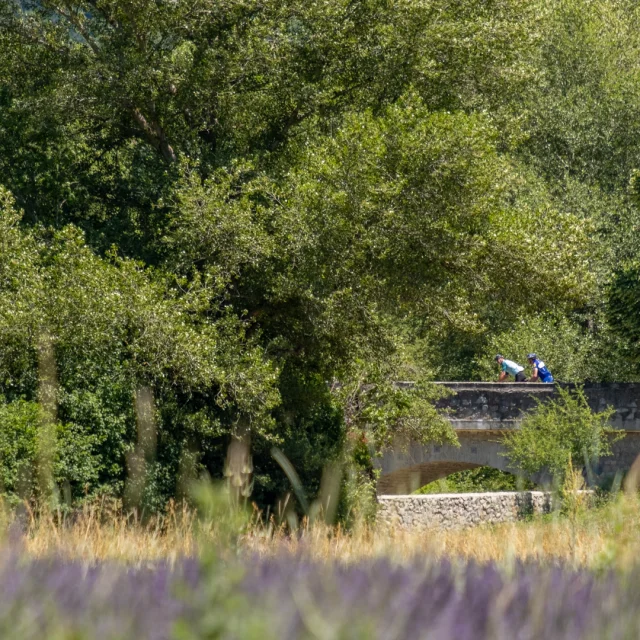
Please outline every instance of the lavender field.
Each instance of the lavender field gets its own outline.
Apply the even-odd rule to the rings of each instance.
[[[253,638],[354,638],[454,640],[502,639],[506,640],[602,638],[619,640],[637,638],[640,633],[640,573],[599,575],[585,570],[517,564],[509,572],[491,564],[416,561],[408,565],[394,565],[383,559],[350,564],[310,562],[297,556],[282,555],[268,559],[219,560],[199,561],[186,559],[171,567],[161,563],[136,569],[113,563],[84,564],[62,559],[22,559],[18,553],[5,550],[0,561],[0,631],[5,638],[47,638],[79,640]]]

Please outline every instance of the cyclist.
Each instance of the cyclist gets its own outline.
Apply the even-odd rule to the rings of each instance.
[[[535,353],[530,353],[526,356],[532,368],[532,374],[528,381],[535,382],[539,380],[544,383],[553,383],[554,379],[551,373],[546,366],[544,362],[539,359]]]
[[[512,361],[507,359],[503,355],[499,354],[494,357],[500,366],[501,370],[499,378],[499,382],[503,382],[509,375],[513,376],[516,382],[525,382],[526,378],[524,374],[524,367]]]

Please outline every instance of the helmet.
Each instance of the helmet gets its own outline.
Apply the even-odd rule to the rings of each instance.
[[[528,361],[529,360],[534,359],[538,358],[537,357],[536,353],[529,353],[527,356]]]
[[[495,356],[495,360],[497,361],[501,358],[504,358],[504,356],[500,354],[498,354]]]

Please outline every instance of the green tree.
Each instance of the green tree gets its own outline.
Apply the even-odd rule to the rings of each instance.
[[[640,312],[640,268],[632,264],[615,273],[610,286],[608,312],[610,321],[614,329],[627,346],[626,356],[630,367],[637,373],[640,362],[640,321],[638,320]]]
[[[573,389],[557,387],[558,398],[545,403],[540,402],[536,409],[524,416],[520,428],[507,434],[503,441],[510,464],[528,474],[547,473],[561,484],[570,461],[576,466],[593,468],[600,458],[612,454],[611,443],[623,437],[624,433],[609,426],[609,420],[615,411],[610,407],[601,412],[593,412],[589,406],[583,391],[579,386]]]
[[[286,453],[312,494],[318,488],[322,466],[364,435],[376,450],[403,436],[451,440],[452,433],[434,412],[432,378],[481,377],[487,351],[503,340],[518,352],[529,338],[541,342],[565,377],[617,378],[626,365],[624,345],[615,351],[619,368],[583,355],[590,349],[602,355],[614,343],[606,321],[604,290],[625,246],[631,246],[635,204],[625,189],[637,155],[636,10],[630,4],[599,0],[435,2],[202,0],[196,3],[111,0],[24,0],[0,3],[0,172],[3,188],[0,246],[0,389],[8,403],[38,400],[40,344],[50,340],[55,357],[57,418],[70,433],[86,435],[88,471],[71,482],[76,497],[83,483],[122,492],[128,459],[139,458],[139,427],[134,400],[144,388],[153,397],[154,452],[144,449],[146,500],[156,506],[177,490],[179,470],[187,464],[221,475],[229,437],[250,431],[255,460],[255,497],[266,506],[286,490],[286,480],[268,453],[275,442]],[[521,337],[510,334],[534,315],[553,318],[553,336],[532,320]],[[391,384],[393,378],[419,381],[411,391]]]
[[[261,355],[261,348],[245,335],[243,324],[227,313],[214,320],[193,321],[193,315],[210,293],[196,283],[178,293],[167,278],[156,276],[136,263],[113,256],[108,260],[99,259],[86,245],[81,232],[70,226],[54,233],[33,234],[18,227],[19,217],[8,194],[2,191],[3,205],[0,215],[3,232],[0,247],[0,297],[3,303],[0,331],[3,386],[10,399],[37,399],[40,382],[39,347],[44,335],[51,341],[54,358],[51,375],[55,383],[54,400],[69,440],[64,449],[75,455],[83,450],[84,463],[90,470],[81,478],[73,477],[73,464],[68,468],[75,496],[102,485],[120,490],[125,477],[125,455],[136,440],[135,392],[142,387],[151,388],[156,400],[158,461],[173,468],[189,444],[205,451],[209,441],[233,430],[240,421],[248,421],[256,434],[271,438],[274,424],[271,412],[279,398],[276,386],[278,369]],[[176,483],[176,473],[156,498],[164,500]],[[76,438],[85,435],[87,445],[79,449]],[[183,414],[169,408],[179,401]]]

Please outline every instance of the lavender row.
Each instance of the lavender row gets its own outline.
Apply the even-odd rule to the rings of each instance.
[[[352,639],[507,640],[569,640],[602,638],[624,640],[640,637],[640,574],[597,576],[590,572],[530,565],[518,566],[508,573],[491,565],[416,562],[409,566],[396,566],[382,560],[346,565],[313,563],[291,556],[226,563],[185,560],[174,568],[164,565],[133,569],[109,563],[91,567],[75,562],[52,559],[24,561],[7,551],[0,558],[0,635],[7,638],[72,640],[142,640],[236,638],[240,640],[318,638]]]

